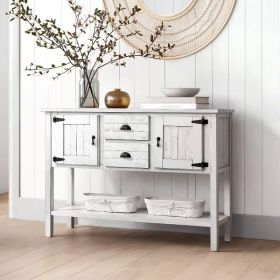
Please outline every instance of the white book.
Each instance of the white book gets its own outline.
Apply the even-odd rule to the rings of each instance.
[[[209,97],[205,96],[200,96],[196,97],[149,97],[144,100],[144,103],[158,103],[156,104],[162,103],[166,103],[171,104],[176,103],[180,103],[189,104],[187,103],[194,104],[208,104],[209,102]]]
[[[209,104],[200,104],[182,103],[142,103],[141,105],[140,103],[140,108],[145,109],[175,109],[173,110],[180,109],[209,109]]]

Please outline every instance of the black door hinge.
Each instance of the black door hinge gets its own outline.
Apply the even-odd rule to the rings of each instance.
[[[66,120],[63,118],[53,117],[53,121],[54,123],[64,121]]]
[[[194,163],[193,162],[192,167],[198,167],[203,169],[209,166],[207,162],[203,162],[199,163]]]
[[[208,120],[203,117],[201,118],[203,119],[197,120],[193,120],[192,123],[196,124],[207,125],[208,124]]]
[[[55,156],[53,158],[53,162],[56,162],[54,163],[61,161],[65,161],[65,159],[64,158],[60,158]]]

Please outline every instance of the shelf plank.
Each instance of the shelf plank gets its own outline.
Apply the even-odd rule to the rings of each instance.
[[[210,221],[210,214],[205,213],[203,217],[199,218],[183,218],[179,217],[157,216],[149,215],[145,209],[141,209],[136,213],[114,213],[98,212],[88,211],[82,206],[73,205],[75,206],[68,206],[56,209],[57,210],[52,211],[52,216],[70,217],[85,218],[105,220],[119,221],[126,222],[132,222],[147,223],[160,224],[179,225],[186,226],[209,227],[211,226]],[[229,217],[220,214],[219,219],[219,223],[220,225],[224,223],[229,220]]]
[[[45,108],[41,110],[43,111],[41,112],[51,113],[98,113],[102,114],[115,113],[143,113],[160,114],[164,113],[167,114],[172,113],[170,114],[178,113],[189,114],[187,113],[194,114],[230,114],[234,112],[234,110],[228,109],[174,109],[134,109],[130,108],[126,109],[120,109],[98,108]]]

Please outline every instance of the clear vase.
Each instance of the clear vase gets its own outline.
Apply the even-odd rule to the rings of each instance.
[[[83,72],[85,71],[80,71],[79,88],[79,107],[82,108],[98,108],[99,106],[99,90],[98,71],[95,75],[91,81],[90,76],[90,70],[87,70],[87,73]]]

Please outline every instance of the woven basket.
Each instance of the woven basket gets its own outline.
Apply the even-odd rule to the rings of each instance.
[[[182,201],[172,199],[172,198],[168,199],[146,198],[145,197],[145,202],[149,214],[157,216],[171,216],[175,217],[194,218],[198,218],[202,216],[204,211],[205,204],[205,200],[192,200],[186,201],[180,200]]]
[[[140,198],[139,196],[125,196],[110,194],[84,193],[84,198],[85,206],[86,210],[91,211],[101,212],[122,213],[131,213],[136,212]]]

